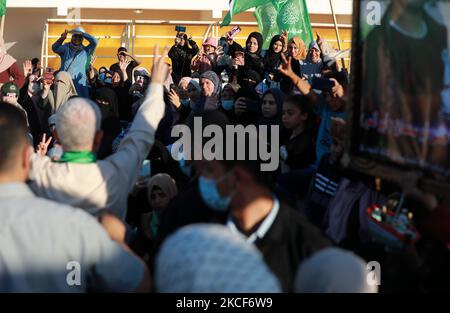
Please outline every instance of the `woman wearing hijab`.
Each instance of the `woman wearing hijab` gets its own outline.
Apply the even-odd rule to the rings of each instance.
[[[50,106],[51,114],[56,113],[62,104],[69,100],[72,96],[77,96],[77,92],[70,74],[66,72],[60,72],[56,75],[55,80],[53,85],[54,87],[53,91],[50,90],[50,85],[44,83],[44,92],[42,96],[44,100],[43,106],[45,107]]]
[[[15,83],[19,88],[19,90],[23,86],[25,82],[25,78],[23,74],[22,70],[20,70],[15,59],[7,53],[6,47],[3,39],[0,35],[0,86],[7,82],[11,81]]]
[[[103,137],[97,155],[97,159],[103,159],[112,154],[112,144],[115,138],[120,134],[121,130],[121,126],[120,121],[118,115],[118,100],[117,96],[114,91],[106,87],[101,87],[103,88],[96,89],[93,95],[93,100],[96,102],[100,109],[102,117],[101,125],[101,129],[103,132]]]
[[[244,52],[244,56],[240,55],[243,51],[236,51],[233,60],[233,70],[232,81],[236,80],[239,85],[243,87],[254,87],[261,81],[264,74],[264,62],[261,56],[263,37],[259,32],[252,32],[248,37],[246,43],[246,48]]]
[[[282,62],[281,58],[281,54],[284,49],[284,43],[283,39],[281,35],[277,35],[272,38],[269,48],[264,58],[264,68],[265,74],[264,78],[268,81],[274,81],[279,82],[281,78],[281,74],[279,73],[278,69]]]
[[[302,39],[296,36],[291,39],[288,44],[288,57],[291,57],[291,65],[294,72],[301,78],[301,74],[300,65],[307,57],[307,51],[306,46]],[[290,94],[293,90],[294,86],[291,80],[287,76],[282,75],[280,85],[281,90],[286,94]]]
[[[194,40],[184,33],[179,33],[175,40],[175,44],[171,48],[168,53],[168,55],[172,62],[172,73],[171,75],[175,84],[178,84],[181,78],[191,75],[191,62],[193,57],[199,52],[199,48]]]
[[[169,204],[172,199],[178,194],[178,191],[175,180],[169,175],[164,173],[160,173],[150,178],[147,185],[147,196],[151,211],[142,215],[141,219],[142,229],[145,235],[148,239],[152,239],[156,238],[159,224],[159,218],[164,210]]]
[[[207,71],[201,75],[200,79],[201,95],[199,99],[195,104],[193,111],[194,115],[197,115],[201,113],[206,110],[215,110],[218,108],[218,104],[222,88],[221,80],[214,71]]]

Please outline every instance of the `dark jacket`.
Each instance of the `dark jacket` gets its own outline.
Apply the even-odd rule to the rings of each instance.
[[[168,54],[172,61],[172,77],[175,84],[178,84],[181,78],[186,76],[191,77],[191,64],[192,58],[200,51],[195,41],[189,39],[189,44],[191,48],[186,44],[182,47],[175,45],[173,45]]]
[[[305,216],[282,203],[281,202],[279,211],[272,225],[262,239],[258,239],[255,243],[256,247],[260,250],[266,263],[270,269],[277,277],[282,287],[283,292],[292,292],[295,277],[300,264],[304,259],[310,256],[315,252],[321,249],[331,245],[331,244],[321,233],[318,228],[309,223]]]

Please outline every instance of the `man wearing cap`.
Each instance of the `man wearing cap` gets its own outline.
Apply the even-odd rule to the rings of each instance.
[[[70,31],[72,37],[70,43],[63,44],[66,39],[69,32],[67,29],[62,33],[60,38],[53,44],[52,48],[53,52],[57,53],[61,58],[61,64],[60,71],[70,72],[77,91],[80,96],[87,97],[89,96],[86,71],[86,66],[88,59],[94,52],[98,43],[94,37],[86,33],[82,27],[78,27]],[[83,40],[85,39],[89,42],[89,46],[83,46]]]
[[[33,149],[29,144],[27,138],[27,127],[19,110],[4,103],[0,103],[0,178],[0,227],[1,231],[0,242],[0,292],[86,292],[88,288],[98,291],[118,292],[149,291],[150,287],[148,271],[143,263],[124,243],[124,229],[119,233],[118,221],[112,223],[112,217],[106,215],[102,219],[103,229],[96,219],[79,209],[37,197],[25,183],[31,166],[30,159]]]
[[[2,101],[4,102],[12,105],[19,109],[25,118],[28,127],[29,124],[28,121],[28,116],[26,110],[18,103],[18,99],[20,95],[20,91],[18,87],[15,83],[11,82],[8,82],[3,85],[1,89],[2,97]]]
[[[117,52],[118,62],[111,65],[110,70],[112,72],[121,72],[120,64],[121,62],[125,62],[129,63],[127,66],[126,70],[128,78],[127,80],[131,81],[131,80],[133,76],[133,69],[140,65],[141,61],[129,54],[126,48],[124,47],[120,47]]]
[[[163,82],[167,75],[168,70],[164,60],[168,49],[165,50],[161,58],[155,58],[152,70],[152,81],[140,107],[135,116],[128,132],[121,142],[117,151],[103,160],[97,160],[96,154],[102,141],[103,133],[101,129],[101,111],[93,101],[83,98],[77,98],[71,99],[61,106],[57,113],[56,120],[56,136],[64,151],[58,162],[53,162],[48,156],[32,155],[32,168],[29,176],[31,189],[38,195],[45,198],[82,208],[92,213],[106,208],[119,217],[125,219],[127,208],[128,193],[133,189],[143,162],[148,155],[155,140],[156,130],[165,112],[165,106],[163,96]],[[159,50],[155,48],[155,54],[159,54]]]

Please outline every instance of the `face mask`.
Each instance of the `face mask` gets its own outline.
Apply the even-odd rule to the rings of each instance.
[[[112,78],[108,77],[110,78],[105,78],[104,81],[105,84],[107,84],[111,85],[112,83]]]
[[[99,80],[104,81],[105,79],[106,74],[105,73],[101,73],[100,75],[99,73]]]
[[[232,100],[222,100],[221,103],[222,107],[226,110],[228,111],[232,109],[234,106],[234,101]]]
[[[188,98],[186,99],[180,99],[181,104],[185,107],[189,105],[190,103],[190,99]]]
[[[202,176],[199,177],[199,188],[201,196],[204,202],[212,209],[219,212],[224,212],[227,210],[232,199],[231,195],[227,197],[222,197],[218,191],[217,184],[221,182],[228,174],[227,172],[223,177],[216,181],[214,179],[206,178]]]

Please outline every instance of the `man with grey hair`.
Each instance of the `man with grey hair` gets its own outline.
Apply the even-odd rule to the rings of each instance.
[[[128,133],[121,143],[116,153],[103,160],[97,161],[95,154],[103,137],[100,128],[100,112],[94,103],[84,98],[74,98],[63,105],[57,114],[56,133],[56,138],[63,148],[64,152],[60,160],[53,162],[50,158],[36,154],[32,155],[32,168],[29,177],[31,181],[30,186],[37,195],[63,203],[79,207],[92,212],[101,209],[107,209],[122,219],[126,217],[127,198],[137,179],[139,171],[153,144],[157,127],[164,114],[165,108],[163,97],[163,83],[169,71],[164,59],[167,55],[167,46],[161,58],[155,58],[152,73],[152,81],[142,105],[137,112],[132,125]],[[155,55],[159,55],[159,48],[155,46]]]

